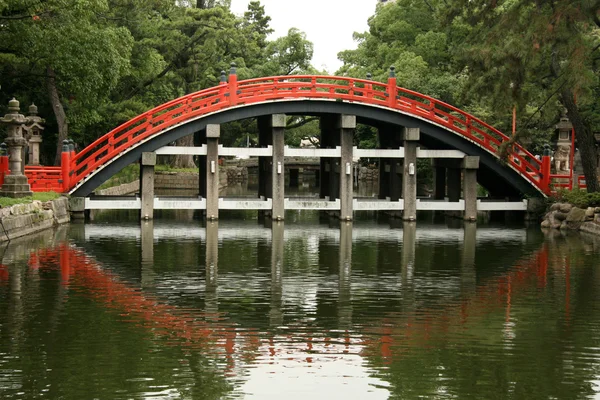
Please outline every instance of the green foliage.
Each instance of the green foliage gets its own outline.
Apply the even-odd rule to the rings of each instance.
[[[21,198],[16,198],[0,197],[0,207],[9,207],[18,204],[26,204],[30,203],[35,200],[38,201],[45,202],[57,199],[57,198],[61,197],[61,194],[54,192],[37,192],[32,195],[34,196],[29,196]]]
[[[139,164],[131,164],[120,171],[114,175],[100,186],[97,188],[100,190],[124,184],[133,182],[139,179],[140,175],[140,169]]]
[[[598,122],[600,109],[596,100],[600,84],[598,62],[600,22],[598,18],[596,2],[581,0],[550,2],[527,0],[500,0],[492,2],[481,0],[453,0],[443,9],[446,26],[459,26],[464,29],[463,40],[455,42],[457,64],[469,71],[463,96],[478,102],[488,102],[495,110],[509,110],[513,107],[517,107],[519,118],[516,139],[527,146],[539,149],[551,134],[563,108],[567,109],[576,131],[589,190],[597,190],[596,155],[593,132],[599,130]]]
[[[251,1],[243,17],[237,17],[231,13],[228,0],[79,0],[75,1],[55,0],[0,0],[0,114],[5,113],[8,100],[14,96],[20,100],[23,108],[32,102],[36,103],[47,124],[42,158],[49,161],[57,145],[56,131],[67,129],[60,125],[56,108],[65,109],[69,135],[81,148],[122,123],[158,105],[192,92],[216,85],[222,70],[228,71],[231,62],[237,62],[239,80],[260,76],[296,73],[311,70],[312,45],[301,31],[293,29],[284,37],[271,41],[266,38],[272,31],[269,17],[259,1]],[[252,129],[252,122],[240,122],[223,129],[222,136],[229,145],[246,138],[246,128]],[[48,70],[54,71],[58,101],[53,101],[48,93]]]
[[[590,207],[600,207],[600,192],[589,193],[585,191],[576,189],[571,191],[567,190],[560,190],[551,198],[551,202],[564,202],[572,204],[577,207],[584,209]]]

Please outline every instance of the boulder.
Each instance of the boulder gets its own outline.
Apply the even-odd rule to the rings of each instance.
[[[568,229],[572,229],[576,230],[580,228],[581,224],[586,221],[586,210],[575,207],[572,207],[566,218],[563,223]],[[561,228],[562,230],[562,225]]]
[[[591,207],[588,207],[585,211],[585,221],[593,221],[594,219],[595,212],[595,208]]]
[[[561,203],[560,206],[560,211],[564,213],[569,213],[574,207],[574,206],[568,203]]]

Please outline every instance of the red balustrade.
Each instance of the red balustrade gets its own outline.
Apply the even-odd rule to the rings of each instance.
[[[61,167],[33,166],[25,166],[25,174],[27,177],[32,191],[37,192],[46,192],[53,191],[58,193],[63,192]]]
[[[63,177],[64,192],[72,190],[96,170],[136,145],[175,126],[208,114],[232,107],[272,101],[311,99],[352,102],[396,110],[422,119],[447,129],[470,140],[496,156],[501,146],[509,141],[509,137],[481,120],[453,106],[425,95],[397,86],[395,77],[391,77],[387,83],[346,77],[306,75],[267,77],[237,81],[236,74],[231,74],[228,82],[167,102],[121,125],[95,141],[76,155],[70,156],[69,175]],[[512,144],[507,163],[534,186],[544,193],[549,193],[548,179],[542,175],[542,162],[519,144]]]

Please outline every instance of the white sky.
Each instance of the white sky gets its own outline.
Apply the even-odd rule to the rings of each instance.
[[[271,17],[271,28],[275,30],[270,39],[285,36],[290,28],[294,27],[306,33],[307,37],[314,45],[314,53],[312,63],[317,69],[325,69],[332,74],[341,66],[341,62],[337,59],[337,53],[343,50],[356,48],[356,44],[351,37],[354,31],[363,32],[368,30],[367,19],[374,14],[377,0],[302,0],[298,1],[282,0],[261,0],[267,15]],[[243,15],[250,0],[232,0],[231,5],[232,12],[237,15]]]

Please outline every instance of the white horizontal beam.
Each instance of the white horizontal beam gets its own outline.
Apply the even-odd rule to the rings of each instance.
[[[273,151],[272,146],[268,146],[264,148],[240,147],[223,147],[223,145],[218,145],[218,156],[234,156],[242,158],[255,157],[264,157],[273,155]]]
[[[520,202],[499,202],[487,201],[477,200],[477,210],[480,211],[527,211],[528,207],[528,202],[526,199]]]
[[[457,159],[462,159],[467,155],[459,150],[437,150],[421,149],[417,149],[417,158],[434,158]]]
[[[359,149],[355,146],[353,149],[353,157],[356,158],[404,158],[405,152],[403,147],[396,149]]]
[[[218,206],[219,210],[272,210],[272,199],[260,200],[228,200],[223,198],[219,198]]]
[[[341,203],[339,199],[334,200],[336,201],[331,201],[324,199],[300,199],[298,200],[286,198],[284,201],[284,209],[287,210],[341,210]]]
[[[397,201],[384,200],[378,201],[368,201],[353,199],[353,207],[354,211],[402,211],[404,208],[404,200],[400,199]]]
[[[154,209],[162,210],[169,209],[206,210],[206,199],[178,199],[158,198],[158,197],[154,199]]]
[[[325,157],[337,158],[341,157],[341,148],[342,147],[338,146],[334,149],[330,149],[310,148],[290,148],[285,145],[284,154],[285,157],[302,157],[306,158]]]
[[[138,196],[138,198],[126,199],[104,199],[100,200],[96,199],[85,198],[84,204],[85,210],[110,210],[108,209],[117,210],[141,209],[141,200]]]
[[[155,151],[157,155],[207,155],[207,146],[203,145],[199,147],[175,146],[165,146]]]
[[[457,202],[426,200],[424,201],[420,199],[417,199],[417,210],[445,211],[465,211],[465,201],[461,199]]]

